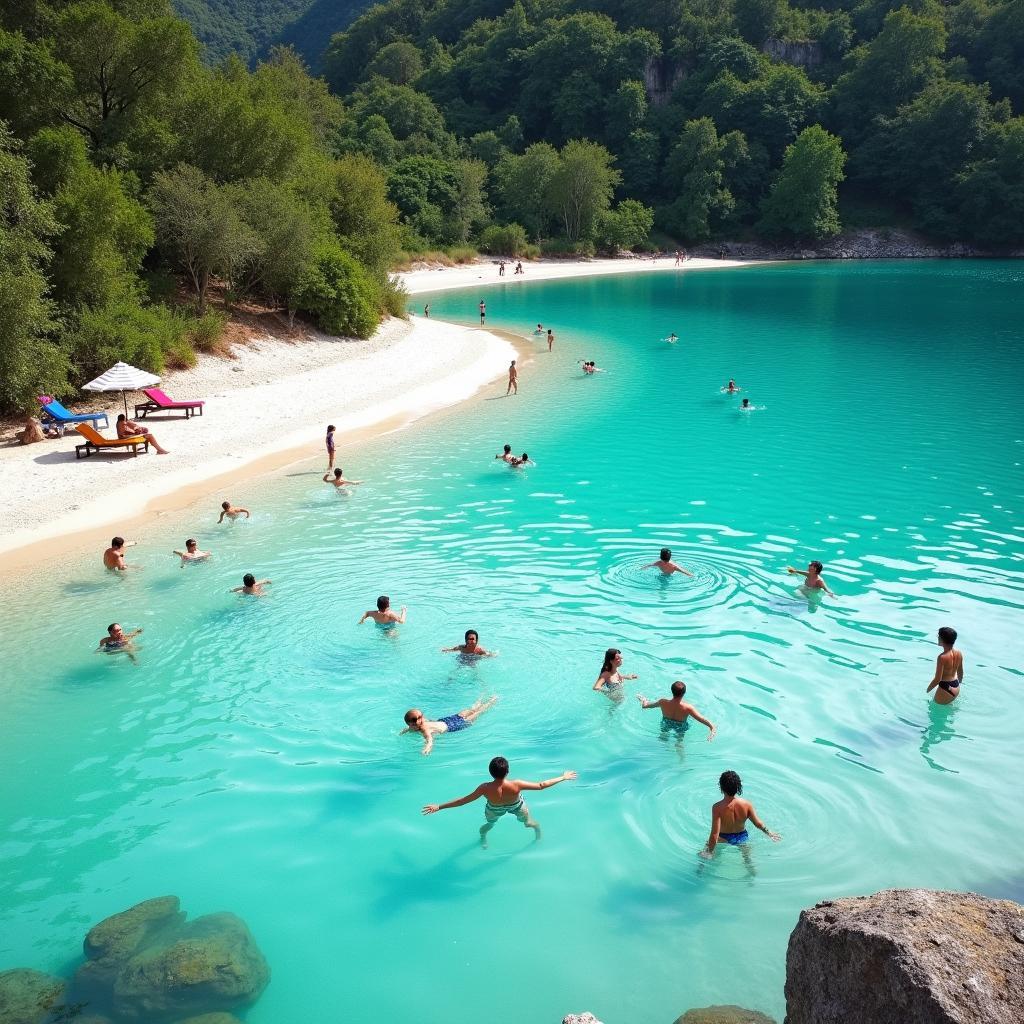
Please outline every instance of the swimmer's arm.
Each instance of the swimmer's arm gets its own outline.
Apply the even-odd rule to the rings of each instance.
[[[605,683],[604,679],[603,674],[598,676],[596,681],[593,687],[593,690],[598,691],[603,689]]]
[[[660,699],[653,702],[651,702],[644,696],[638,694],[637,698],[640,703],[643,710],[647,710],[657,708],[661,708],[662,704]]]
[[[578,774],[574,771],[565,771],[561,776],[551,779],[538,782],[532,782],[517,780],[515,784],[520,790],[534,791],[549,788],[562,782],[576,779]]]
[[[823,577],[818,577],[821,583],[821,587],[828,596],[835,598],[836,594],[829,588]]]
[[[642,569],[647,569],[655,567],[659,567],[660,563],[656,561],[643,566],[642,565]]]
[[[801,570],[791,567],[787,567],[787,573],[792,574],[796,574],[804,576],[805,578],[809,575],[808,571]]]
[[[419,730],[424,737],[424,746],[421,752],[424,756],[429,755],[434,745],[434,739],[433,734],[425,720],[421,722]]]
[[[250,511],[246,508],[240,508],[237,510],[239,514],[244,514],[247,519],[250,518]]]
[[[332,474],[328,473],[323,476],[323,482],[333,482]]]
[[[139,635],[143,632],[143,628],[140,627],[126,634],[125,635],[125,639],[130,640]]]
[[[363,613],[362,617],[359,619],[357,624],[361,624],[365,622],[366,619],[370,616],[371,612],[368,611]]]
[[[222,510],[219,517],[217,521],[218,524],[222,523],[224,518],[226,514],[226,512]]]
[[[445,803],[437,805],[427,805],[421,810],[424,815],[436,813],[441,810],[454,808],[465,805],[478,799],[484,795],[482,786],[479,786],[471,793],[461,798]]]
[[[693,577],[693,573],[683,568],[677,564],[673,562],[672,565],[674,571],[684,574],[690,577]]]
[[[460,652],[462,649],[462,645],[456,645],[454,646],[440,649],[442,653],[447,653]]]
[[[943,655],[939,655],[936,660],[936,666],[934,676],[926,689],[926,693],[930,692],[939,685],[942,675],[942,659]]]
[[[406,607],[402,606],[401,610],[399,615],[394,617],[394,620],[396,623],[403,624],[406,622]]]
[[[713,811],[713,817],[711,830],[708,842],[705,848],[701,853],[702,856],[710,858],[713,854],[719,838],[721,830],[721,817],[719,811]]]
[[[780,841],[781,836],[769,830],[759,818],[752,805],[748,813],[748,818],[754,826],[764,833],[774,842]]]
[[[709,720],[702,716],[691,704],[689,713],[693,718],[705,726],[709,729],[708,741],[710,742],[717,733],[717,727]]]

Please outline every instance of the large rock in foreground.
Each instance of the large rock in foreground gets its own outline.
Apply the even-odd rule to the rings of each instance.
[[[871,896],[828,901],[802,913],[789,941],[786,978],[787,1024],[1020,1024],[1024,1019],[1024,908],[1015,903],[965,894],[916,890],[887,890]]]
[[[678,1018],[675,1024],[776,1024],[771,1018],[759,1011],[746,1009],[733,1004],[725,1004],[691,1009]]]

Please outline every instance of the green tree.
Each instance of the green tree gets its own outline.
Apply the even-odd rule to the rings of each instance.
[[[787,7],[785,0],[733,0],[733,14],[736,27],[741,37],[756,47],[761,47],[767,39],[776,36],[781,28]]]
[[[323,329],[333,334],[366,338],[376,329],[379,318],[375,300],[376,290],[363,267],[335,242],[325,242],[320,245],[304,268],[294,296],[298,308],[312,314]]]
[[[965,237],[975,237],[984,244],[999,246],[1020,245],[1024,235],[1024,118],[1018,117],[994,126],[986,143],[984,155],[969,166],[960,177],[959,186],[961,227]]]
[[[571,242],[593,239],[598,218],[609,208],[615,187],[621,179],[620,173],[612,167],[614,158],[603,146],[586,140],[572,140],[560,151],[558,167],[548,186],[547,194],[549,207],[561,223],[566,238]]]
[[[334,229],[343,248],[354,255],[373,273],[382,279],[391,265],[400,248],[397,207],[388,198],[387,180],[379,168],[365,156],[344,156],[333,162],[330,172],[330,185],[326,198]]]
[[[818,239],[837,234],[841,228],[837,208],[837,185],[842,180],[846,157],[840,140],[817,124],[804,130],[786,151],[782,167],[763,206],[762,230],[769,234]]]
[[[382,47],[370,62],[367,68],[367,75],[379,75],[396,85],[411,85],[422,74],[424,66],[420,50],[409,40],[400,40]]]
[[[636,200],[626,199],[614,209],[605,211],[598,219],[596,241],[599,247],[612,252],[637,249],[647,243],[654,221],[654,215],[651,209]]]
[[[533,239],[538,240],[546,235],[551,223],[551,215],[547,195],[560,164],[558,151],[548,143],[534,143],[521,155],[508,155],[500,160],[495,169],[494,176],[503,213],[506,219],[521,223]]]

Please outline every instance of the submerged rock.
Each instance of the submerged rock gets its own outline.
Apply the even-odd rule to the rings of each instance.
[[[66,982],[58,978],[32,969],[13,969],[0,972],[0,1024],[40,1024],[51,1019],[50,1009],[62,1002]]]
[[[759,1011],[746,1009],[733,1004],[726,1004],[693,1009],[689,1010],[676,1020],[675,1024],[775,1024],[772,1018]]]
[[[177,1024],[243,1024],[240,1020],[232,1014],[220,1012],[214,1012],[191,1017],[177,1022]]]
[[[978,895],[917,890],[887,890],[871,896],[825,902],[802,912],[789,941],[785,990],[787,1001],[786,1024],[988,1024],[1020,1024],[1024,1019],[1024,907],[1009,901],[987,899]]]

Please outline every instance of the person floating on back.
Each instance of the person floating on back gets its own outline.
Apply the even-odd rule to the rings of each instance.
[[[503,446],[503,452],[495,455],[495,459],[509,463],[514,458],[511,447],[508,443]]]
[[[240,515],[244,515],[246,519],[250,518],[250,512],[247,508],[234,506],[228,501],[224,501],[221,505],[222,510],[218,519],[218,524],[222,522],[225,517],[235,521]]]
[[[101,637],[97,651],[109,653],[125,652],[133,663],[137,663],[134,652],[133,639],[144,631],[140,627],[126,634],[119,623],[113,623],[108,626],[106,635]]]
[[[194,539],[190,538],[185,541],[185,550],[174,550],[173,554],[178,555],[181,560],[181,565],[182,569],[186,564],[207,560],[212,556],[210,552],[203,551],[198,548],[198,542]]]
[[[800,589],[807,593],[815,591],[822,591],[835,599],[836,596],[829,588],[821,575],[823,568],[822,562],[815,560],[809,563],[807,570],[801,570],[791,567],[787,567],[787,573],[794,575],[801,575],[805,577],[805,582],[801,585]]]
[[[134,541],[125,541],[124,537],[116,536],[112,538],[110,546],[103,552],[103,564],[108,570],[124,571],[138,566],[127,565],[124,560],[124,548],[134,546],[138,543]]]
[[[406,619],[406,607],[402,606],[401,611],[397,614],[390,606],[390,598],[385,595],[378,597],[376,610],[365,611],[357,624],[361,624],[369,618],[381,625],[405,624]]]
[[[763,832],[774,842],[779,842],[781,836],[769,830],[759,818],[753,805],[748,801],[740,798],[742,791],[742,781],[736,771],[723,772],[718,783],[724,798],[713,805],[711,831],[707,845],[700,855],[710,860],[719,842],[742,847],[750,840],[746,826],[747,821]]]
[[[661,550],[659,559],[642,567],[644,570],[655,567],[659,568],[663,574],[667,576],[676,573],[680,573],[692,577],[695,575],[672,561],[672,549],[664,548]]]
[[[709,729],[707,739],[710,743],[716,734],[717,728],[713,723],[701,715],[695,707],[683,700],[686,692],[686,684],[681,681],[674,681],[671,686],[672,697],[650,701],[642,695],[637,698],[644,710],[658,708],[662,711],[661,731],[663,735],[671,732],[681,739],[689,727],[689,721],[691,717]]]
[[[424,737],[423,755],[429,755],[433,747],[435,736],[450,732],[456,732],[469,728],[478,717],[492,707],[498,698],[495,696],[486,701],[477,701],[469,708],[452,715],[435,720],[428,720],[419,709],[411,709],[405,713],[404,718],[406,725],[399,735],[415,732],[419,733]]]
[[[440,649],[444,653],[451,653],[455,652],[465,657],[490,657],[494,656],[496,652],[492,652],[483,648],[479,643],[479,638],[476,630],[470,629],[464,633],[464,643],[450,647]]]
[[[331,473],[324,474],[323,481],[330,483],[335,487],[338,488],[351,485],[360,485],[364,481],[351,480],[344,477],[342,468],[335,468],[332,475]]]
[[[461,798],[443,804],[429,804],[423,807],[422,814],[428,815],[470,803],[482,797],[486,800],[484,811],[485,823],[479,830],[481,845],[487,847],[487,834],[500,818],[510,814],[526,827],[535,830],[535,841],[541,838],[540,825],[532,818],[523,798],[522,792],[547,789],[562,782],[577,779],[576,771],[566,771],[558,777],[540,782],[532,782],[508,779],[509,763],[504,757],[498,756],[490,761],[488,769],[493,781],[482,783],[471,793]]]
[[[962,654],[954,645],[957,639],[957,632],[953,627],[945,626],[938,629],[938,642],[943,649],[941,654],[937,657],[935,674],[926,691],[936,690],[934,699],[936,703],[945,705],[953,702],[959,694],[964,675]]]
[[[243,576],[243,585],[232,589],[231,593],[240,593],[252,596],[262,596],[264,586],[270,585],[272,581],[269,579],[256,580],[254,574],[248,573]]]

